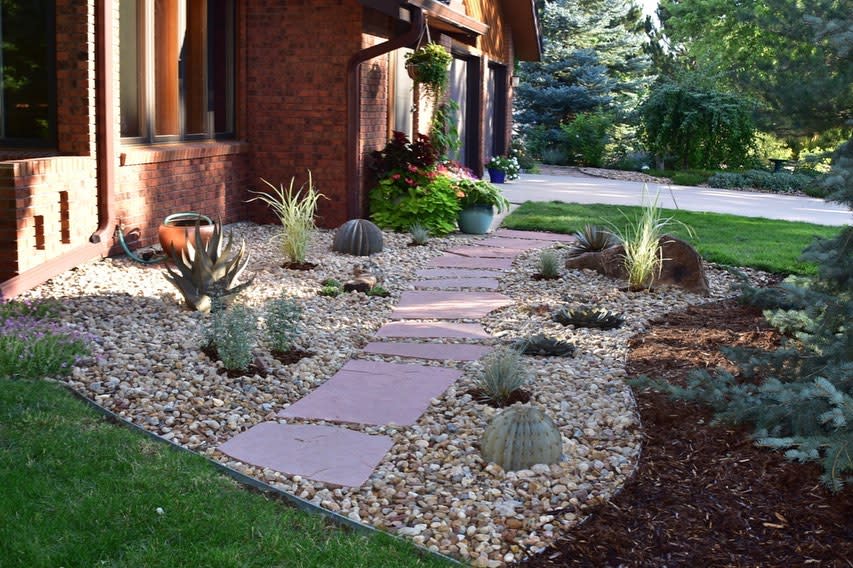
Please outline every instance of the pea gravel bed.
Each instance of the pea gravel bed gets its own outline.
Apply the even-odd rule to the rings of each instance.
[[[470,397],[481,362],[417,361],[421,364],[459,368],[465,375],[432,404],[416,425],[410,427],[343,425],[359,432],[392,436],[395,445],[362,488],[341,488],[240,463],[216,450],[218,445],[262,421],[280,421],[275,413],[313,391],[351,358],[414,362],[410,359],[366,354],[360,351],[387,319],[402,292],[411,289],[415,271],[447,249],[475,242],[482,237],[456,236],[431,240],[426,247],[408,247],[409,235],[385,234],[385,251],[364,259],[331,252],[332,231],[316,232],[306,259],[319,264],[313,271],[286,270],[275,240],[276,227],[239,223],[225,228],[246,243],[252,257],[244,277],[254,277],[254,284],[239,298],[260,312],[265,302],[284,293],[304,308],[298,346],[314,354],[285,367],[260,346],[255,356],[268,375],[230,378],[200,350],[208,316],[186,310],[177,291],[164,279],[162,266],[143,266],[122,258],[103,259],[71,270],[26,294],[30,298],[56,298],[63,304],[63,321],[96,337],[92,357],[75,368],[66,383],[108,409],[154,433],[349,518],[411,538],[414,542],[479,566],[498,566],[540,551],[583,518],[587,510],[614,495],[637,465],[641,434],[631,389],[623,383],[628,339],[645,328],[646,322],[667,312],[732,295],[736,279],[724,270],[707,266],[712,292],[709,299],[674,289],[637,293],[625,291],[624,284],[587,271],[565,271],[557,281],[534,280],[539,251],[522,254],[501,280],[500,290],[516,302],[479,320],[493,337],[484,343],[502,345],[538,332],[573,343],[578,349],[574,358],[523,357],[530,376],[526,389],[562,429],[564,456],[558,464],[513,472],[483,462],[476,447],[484,427],[497,410]],[[353,293],[334,298],[317,296],[322,279],[346,280],[355,265],[368,262],[383,273],[388,299]],[[550,314],[556,307],[590,304],[624,313],[626,324],[612,331],[566,327],[551,321]],[[321,421],[289,420],[293,423],[325,424]]]

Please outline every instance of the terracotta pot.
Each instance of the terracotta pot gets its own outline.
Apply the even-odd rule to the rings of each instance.
[[[179,255],[186,250],[187,242],[194,242],[196,225],[198,223],[202,242],[207,245],[214,232],[214,222],[207,216],[192,212],[183,212],[167,216],[159,228],[158,233],[160,243],[166,255]]]

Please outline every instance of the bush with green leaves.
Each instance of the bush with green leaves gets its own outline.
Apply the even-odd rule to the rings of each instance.
[[[88,346],[94,338],[68,326],[54,321],[57,311],[56,305],[52,303],[11,301],[0,304],[0,377],[37,379],[47,377],[65,376],[71,373],[72,366],[91,353]]]
[[[302,308],[295,302],[283,294],[281,297],[271,300],[267,305],[265,311],[265,329],[267,342],[272,352],[286,352],[290,350],[294,341],[300,332],[299,323],[302,313]]]
[[[252,309],[242,304],[235,304],[227,308],[220,306],[215,306],[211,313],[211,319],[207,333],[207,346],[214,348],[220,360],[225,368],[231,371],[247,370],[253,359],[253,350],[255,346],[257,337],[257,321],[256,316]]]
[[[455,231],[457,214],[461,208],[453,179],[430,168],[420,168],[414,165],[410,165],[404,170],[395,171],[379,181],[378,185],[370,191],[371,220],[380,227],[400,232],[408,231],[413,224],[419,223],[434,235],[444,235]]]
[[[685,388],[662,381],[641,381],[676,397],[706,403],[714,409],[719,421],[751,424],[758,444],[784,451],[786,458],[802,462],[815,461],[823,466],[822,482],[835,491],[853,482],[853,324],[853,226],[847,225],[836,238],[817,240],[805,249],[802,259],[818,264],[818,276],[812,279],[787,282],[772,290],[748,290],[745,296],[754,303],[761,302],[761,307],[777,307],[766,312],[769,321],[785,329],[789,335],[778,350],[772,351],[729,349],[724,352],[738,366],[738,376],[723,370],[712,372],[698,370],[692,373]],[[837,189],[828,198],[853,208],[853,143],[852,139],[839,151],[828,183]]]
[[[717,173],[708,178],[707,183],[710,187],[721,188],[749,188],[762,189],[780,193],[803,191],[815,182],[815,177],[808,175],[781,171],[776,173],[760,170],[750,170],[740,173]]]
[[[611,138],[610,133],[614,126],[614,119],[613,114],[599,110],[592,112],[580,113],[570,122],[561,126],[565,136],[565,145],[566,151],[574,164],[585,166],[599,167],[603,166],[607,146]]]

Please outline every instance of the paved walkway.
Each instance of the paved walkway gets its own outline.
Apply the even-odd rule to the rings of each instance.
[[[435,338],[483,340],[490,337],[480,324],[470,322],[513,302],[509,297],[493,291],[501,274],[510,268],[515,257],[527,250],[549,246],[555,241],[566,241],[569,236],[534,232],[499,230],[475,245],[452,249],[430,261],[427,267],[416,274],[415,290],[403,293],[388,322],[377,331],[375,340],[365,346],[363,352],[412,359],[411,364],[355,359],[348,362],[334,375],[306,396],[280,411],[277,416],[301,423],[266,422],[257,425],[222,444],[219,449],[230,456],[249,464],[334,485],[357,487],[363,485],[393,445],[392,438],[382,435],[370,435],[347,428],[314,422],[409,426],[415,424],[430,405],[431,399],[439,397],[463,374],[458,369],[420,364],[418,360],[470,361],[479,359],[491,350],[488,346],[475,343],[425,343],[417,340]]]
[[[665,208],[724,213],[753,217],[809,222],[817,224],[839,226],[853,223],[853,212],[845,206],[815,198],[763,193],[671,185],[648,184],[648,192],[652,197],[660,191],[660,203]],[[643,183],[617,180],[589,176],[578,172],[573,174],[543,175],[523,174],[520,179],[507,183],[502,188],[505,196],[514,204],[520,204],[526,201],[554,201],[624,205],[638,205],[642,202]]]

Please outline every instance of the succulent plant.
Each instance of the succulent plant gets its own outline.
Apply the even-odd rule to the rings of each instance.
[[[487,398],[497,404],[501,404],[508,400],[513,392],[521,388],[527,380],[527,375],[522,364],[520,351],[511,347],[504,346],[496,349],[484,358],[482,374],[477,378],[478,385]]]
[[[426,244],[429,238],[429,230],[425,227],[419,223],[415,223],[410,227],[409,231],[412,238],[412,242],[418,245],[422,245]]]
[[[390,292],[380,285],[374,286],[365,293],[367,296],[376,297],[382,297],[382,298],[390,296]]]
[[[562,453],[562,438],[558,428],[551,418],[537,406],[516,404],[496,415],[485,429],[480,445],[481,454],[484,460],[496,463],[507,471],[525,469],[537,464],[552,464],[558,461]]]
[[[571,357],[575,355],[575,346],[568,342],[545,336],[540,333],[529,338],[520,340],[515,344],[515,348],[528,355],[560,356]]]
[[[624,318],[619,314],[603,308],[595,308],[586,306],[582,306],[574,309],[561,308],[552,315],[552,320],[565,326],[570,325],[581,327],[598,328],[604,330],[614,329],[620,327],[624,322]]]
[[[576,241],[569,246],[567,253],[569,257],[575,257],[585,253],[600,251],[620,243],[620,239],[611,232],[595,225],[585,225],[582,230],[575,232]]]
[[[239,250],[234,251],[232,235],[229,234],[227,241],[223,246],[221,222],[217,221],[214,225],[213,234],[208,242],[204,243],[201,236],[199,225],[196,225],[193,243],[187,243],[187,249],[179,256],[173,252],[170,256],[171,261],[175,266],[175,270],[167,263],[165,277],[181,291],[188,305],[198,311],[207,313],[215,303],[226,303],[251,284],[253,280],[237,285],[237,280],[246,267],[249,258],[245,248],[245,242],[241,243]]]
[[[334,251],[357,256],[366,256],[383,251],[383,234],[380,228],[369,220],[363,219],[354,219],[347,221],[338,228],[335,235],[332,247]]]
[[[548,249],[541,251],[539,258],[537,276],[543,279],[555,279],[559,277],[559,256],[555,251]]]

